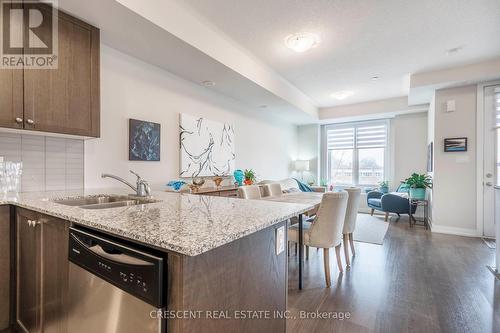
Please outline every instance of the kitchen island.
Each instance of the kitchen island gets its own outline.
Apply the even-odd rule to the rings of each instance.
[[[154,203],[98,210],[85,209],[54,203],[55,199],[62,198],[112,194],[127,194],[122,190],[113,189],[109,190],[90,190],[58,192],[27,193],[0,198],[0,205],[9,205],[12,211],[23,210],[45,214],[77,226],[82,226],[153,249],[165,252],[168,256],[167,307],[167,331],[172,332],[284,332],[286,328],[287,263],[286,251],[280,250],[277,241],[286,246],[286,224],[288,219],[311,209],[308,205],[288,204],[230,198],[159,192],[153,192]]]

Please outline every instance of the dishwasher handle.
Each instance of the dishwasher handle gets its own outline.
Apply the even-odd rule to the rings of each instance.
[[[117,263],[130,265],[141,266],[153,266],[154,264],[150,262],[145,261],[141,259],[133,257],[123,253],[116,254],[112,254],[105,251],[99,244],[92,246],[87,248],[96,255]]]
[[[114,247],[114,250],[119,253],[110,253],[105,250],[101,245],[97,244],[89,245],[81,241],[77,235],[71,233],[71,237],[81,246],[91,252],[95,255],[116,263],[121,264],[139,266],[154,266],[154,263],[143,260],[139,258],[128,255],[119,250]]]

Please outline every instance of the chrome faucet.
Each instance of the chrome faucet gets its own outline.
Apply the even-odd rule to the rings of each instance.
[[[123,183],[131,188],[135,191],[136,191],[136,196],[141,197],[145,197],[150,196],[151,191],[149,183],[145,180],[140,177],[140,175],[135,172],[131,170],[129,171],[137,177],[136,186],[134,186],[130,183],[122,178],[111,174],[106,174],[104,173],[100,176],[103,178],[112,178]]]

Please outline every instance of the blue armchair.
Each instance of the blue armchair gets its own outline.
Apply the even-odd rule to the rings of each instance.
[[[371,214],[372,216],[375,210],[385,212],[385,221],[388,221],[389,213],[394,213],[400,216],[400,214],[407,214],[411,217],[410,210],[409,199],[390,193],[386,194],[378,191],[372,191],[367,194],[367,203],[371,210]],[[398,187],[397,192],[408,192],[409,189],[408,185],[403,183]],[[414,214],[416,210],[417,206],[413,204],[411,208],[411,213]]]

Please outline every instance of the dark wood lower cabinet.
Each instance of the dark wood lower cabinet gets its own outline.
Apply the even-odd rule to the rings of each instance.
[[[10,220],[10,207],[5,205],[6,206],[0,206],[0,331],[1,331],[9,327],[10,323],[10,317],[11,313],[10,309],[11,299],[10,292],[12,283],[11,278],[11,246],[10,235],[11,231]]]
[[[17,257],[16,261],[17,275],[16,310],[16,320],[18,328],[30,333],[39,332],[66,332],[66,303],[67,305],[69,263],[67,258],[68,234],[69,222],[23,209],[17,209],[16,223],[17,237]]]
[[[200,311],[199,318],[176,318],[167,322],[167,331],[180,333],[209,332],[236,332],[277,333],[286,331],[286,319],[279,316],[285,314],[287,294],[287,263],[286,251],[276,255],[276,229],[285,224],[281,223],[195,257],[189,257],[169,253],[168,259],[169,277],[169,294],[168,309],[175,311]]]

